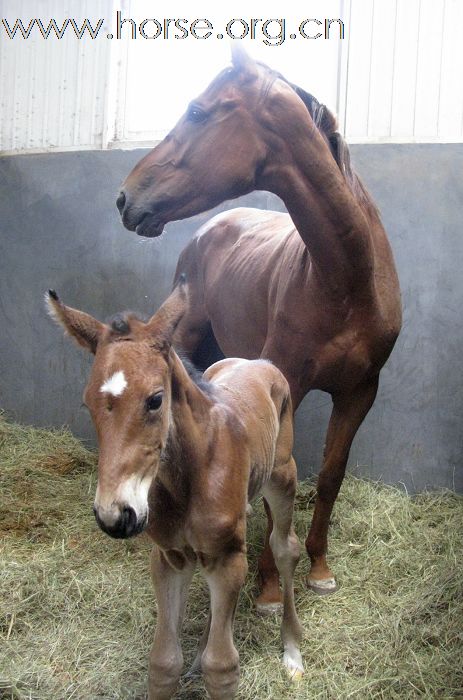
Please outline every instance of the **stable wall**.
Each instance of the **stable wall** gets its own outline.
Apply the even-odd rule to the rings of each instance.
[[[141,239],[123,228],[114,202],[120,183],[146,151],[138,150],[12,156],[0,158],[0,406],[17,420],[42,426],[68,425],[79,436],[93,441],[93,430],[88,415],[80,403],[91,359],[65,338],[44,312],[43,293],[52,286],[67,304],[81,308],[102,319],[119,310],[130,308],[150,314],[168,294],[178,255],[199,225],[219,210],[239,205],[284,209],[275,196],[260,191],[195,218],[170,224],[160,240]],[[463,490],[463,377],[461,355],[463,336],[460,307],[463,290],[463,242],[461,216],[463,201],[463,144],[352,145],[352,161],[379,206],[396,258],[403,292],[404,329],[382,374],[378,398],[355,439],[349,462],[351,472],[391,483],[402,482],[409,491],[442,486]],[[302,404],[296,418],[296,456],[301,477],[319,469],[331,400],[329,395],[314,391]]]

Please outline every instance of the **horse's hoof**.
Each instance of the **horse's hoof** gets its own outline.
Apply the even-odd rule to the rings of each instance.
[[[255,604],[256,611],[259,615],[268,616],[278,614],[278,615],[282,614],[283,610],[283,602],[262,602],[256,601]]]
[[[330,595],[337,591],[337,586],[334,577],[323,579],[314,579],[309,576],[307,579],[307,585],[312,591],[318,595],[323,596]]]
[[[291,652],[285,652],[283,658],[283,664],[285,668],[287,675],[291,682],[296,683],[300,682],[303,678],[304,672],[301,655],[299,650],[294,650]]]

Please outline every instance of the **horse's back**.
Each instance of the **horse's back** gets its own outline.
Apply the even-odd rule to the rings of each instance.
[[[259,358],[267,338],[269,319],[280,289],[282,280],[292,280],[299,290],[305,283],[306,271],[301,266],[301,260],[306,260],[304,246],[288,214],[252,209],[238,208],[218,215],[203,226],[182,253],[177,266],[176,282],[183,273],[189,286],[190,304],[188,323],[192,325],[204,319],[211,320],[215,336],[225,356],[238,356],[253,359]]]
[[[292,237],[300,240],[290,216],[286,213],[248,208],[236,208],[217,215],[203,225],[180,255],[177,267],[176,278],[182,274],[191,279],[199,268],[203,277],[212,282],[224,269],[235,268],[236,272],[255,274],[256,266],[261,274],[263,266],[271,268],[274,261],[281,260],[281,254]]]

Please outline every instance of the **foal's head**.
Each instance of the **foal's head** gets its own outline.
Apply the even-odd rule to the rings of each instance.
[[[96,429],[99,446],[98,481],[94,506],[95,517],[100,527],[108,534],[117,538],[125,538],[140,533],[146,525],[148,516],[148,490],[157,473],[161,453],[166,444],[170,418],[172,356],[171,349],[171,337],[182,312],[178,306],[178,314],[163,307],[146,323],[131,314],[118,315],[108,324],[101,323],[88,314],[65,306],[53,290],[47,294],[48,307],[53,318],[82,346],[96,356],[84,394],[84,401],[90,412]],[[180,303],[183,293],[179,284],[178,295]]]
[[[237,43],[232,48],[233,65],[220,73],[200,96],[190,104],[186,112],[166,138],[137,164],[123,184],[117,203],[124,224],[127,228],[147,237],[160,236],[166,222],[185,218],[209,209],[225,200],[237,197],[256,189],[266,189],[266,175],[271,176],[272,160],[280,147],[281,129],[290,119],[307,121],[309,125],[313,115],[298,95],[296,87],[291,86],[274,71],[250,58]],[[291,129],[292,138],[297,138],[296,129]]]

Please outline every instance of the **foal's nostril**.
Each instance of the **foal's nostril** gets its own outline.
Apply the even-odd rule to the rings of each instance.
[[[93,509],[98,526],[107,534],[115,538],[127,538],[139,534],[145,528],[147,521],[146,517],[141,518],[139,522],[134,508],[125,505],[120,511],[117,519],[111,518],[108,519],[105,515],[101,516],[97,507]]]
[[[120,213],[122,214],[122,212],[126,203],[126,196],[125,194],[122,190],[116,200],[116,205]]]
[[[129,536],[133,534],[136,528],[137,524],[137,517],[134,509],[128,506],[125,506],[122,511],[121,518],[121,529],[125,529],[126,536]]]

